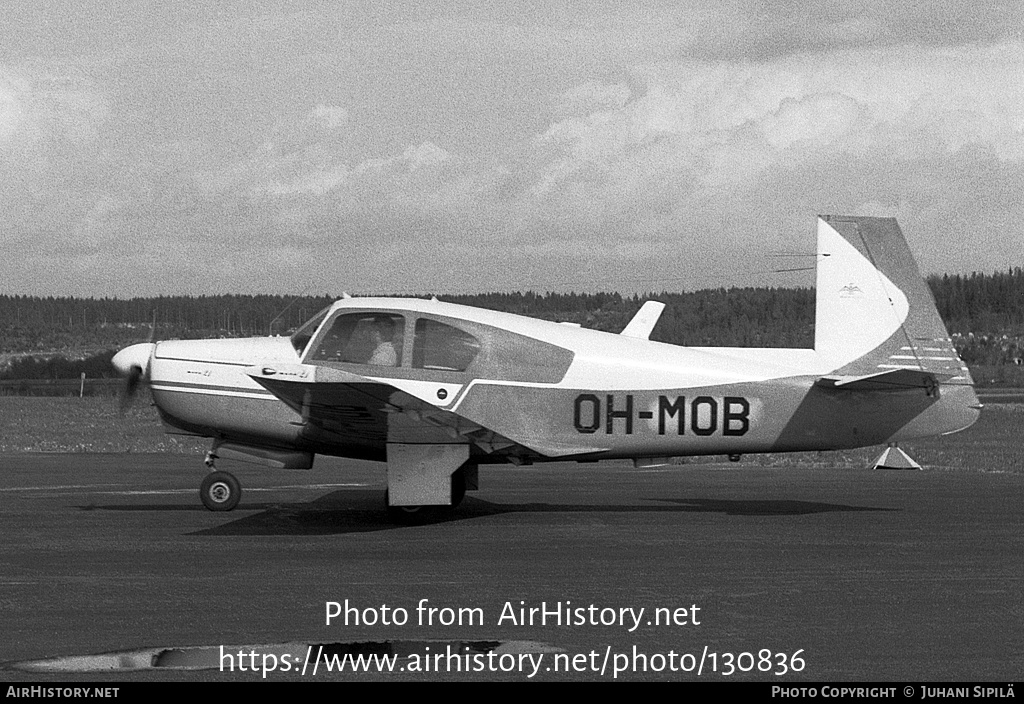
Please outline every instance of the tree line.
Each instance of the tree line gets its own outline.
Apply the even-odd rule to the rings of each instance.
[[[1,378],[66,378],[99,371],[114,349],[148,340],[287,334],[335,300],[335,296],[221,295],[213,296],[168,296],[128,299],[56,297],[0,296],[0,353],[15,359],[0,371]],[[615,332],[621,330],[646,299],[666,302],[666,309],[652,335],[653,340],[689,346],[813,347],[815,290],[807,288],[754,288],[748,287],[626,296],[615,293],[495,293],[440,296],[445,301],[553,320],[572,322],[591,328]],[[1019,364],[1024,351],[1024,271],[1019,267],[991,274],[949,275],[927,277],[939,310],[967,364],[986,365]]]

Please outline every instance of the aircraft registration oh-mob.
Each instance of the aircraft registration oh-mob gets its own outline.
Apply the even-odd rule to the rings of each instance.
[[[978,418],[980,408],[968,370],[959,358],[895,219],[824,216],[817,219],[816,323],[814,349],[684,347],[648,340],[664,305],[648,300],[620,334],[431,300],[400,298],[343,298],[324,310],[289,337],[157,342],[130,346],[115,355],[114,364],[132,385],[144,379],[168,431],[213,438],[205,463],[211,470],[201,485],[201,501],[213,511],[235,508],[242,492],[235,476],[213,468],[218,458],[239,459],[283,468],[309,469],[316,453],[386,462],[386,507],[395,520],[418,520],[428,507],[456,507],[467,489],[476,489],[479,464],[633,459],[637,466],[655,465],[677,456],[823,450],[890,444],[878,464],[915,463],[894,445],[897,441],[964,430]]]

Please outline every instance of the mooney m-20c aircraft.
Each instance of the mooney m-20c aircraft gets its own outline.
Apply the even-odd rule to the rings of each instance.
[[[205,463],[211,470],[201,485],[201,499],[210,510],[234,509],[242,492],[235,476],[214,468],[217,458],[239,459],[283,468],[309,469],[316,453],[386,462],[386,506],[395,520],[417,520],[431,507],[455,507],[468,489],[476,489],[479,464],[633,459],[637,466],[651,466],[676,456],[824,450],[894,444],[901,440],[958,431],[974,423],[980,408],[967,367],[960,361],[895,219],[823,216],[817,220],[816,323],[814,349],[682,347],[648,340],[664,305],[648,300],[620,334],[437,301],[403,298],[343,298],[321,312],[291,336],[136,344],[117,353],[113,364],[130,382],[147,381],[167,431],[213,438]]]

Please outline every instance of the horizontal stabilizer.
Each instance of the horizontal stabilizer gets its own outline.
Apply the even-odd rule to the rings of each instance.
[[[649,338],[665,307],[665,304],[657,301],[646,301],[622,331],[621,335],[645,340]]]
[[[902,390],[910,388],[922,388],[930,391],[936,388],[939,384],[952,378],[953,374],[938,373],[907,368],[899,368],[861,376],[826,376],[817,380],[816,384],[823,387],[857,391]]]

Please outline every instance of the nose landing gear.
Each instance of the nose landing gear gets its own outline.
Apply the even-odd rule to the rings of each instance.
[[[208,474],[201,483],[200,490],[200,497],[205,507],[212,511],[229,511],[235,508],[241,499],[241,487],[239,481],[230,472],[216,471]]]
[[[203,480],[200,486],[200,499],[207,509],[213,511],[230,511],[238,505],[241,497],[241,484],[234,475],[228,472],[215,470],[215,461],[217,457],[212,451],[207,453],[204,463],[211,470]]]

